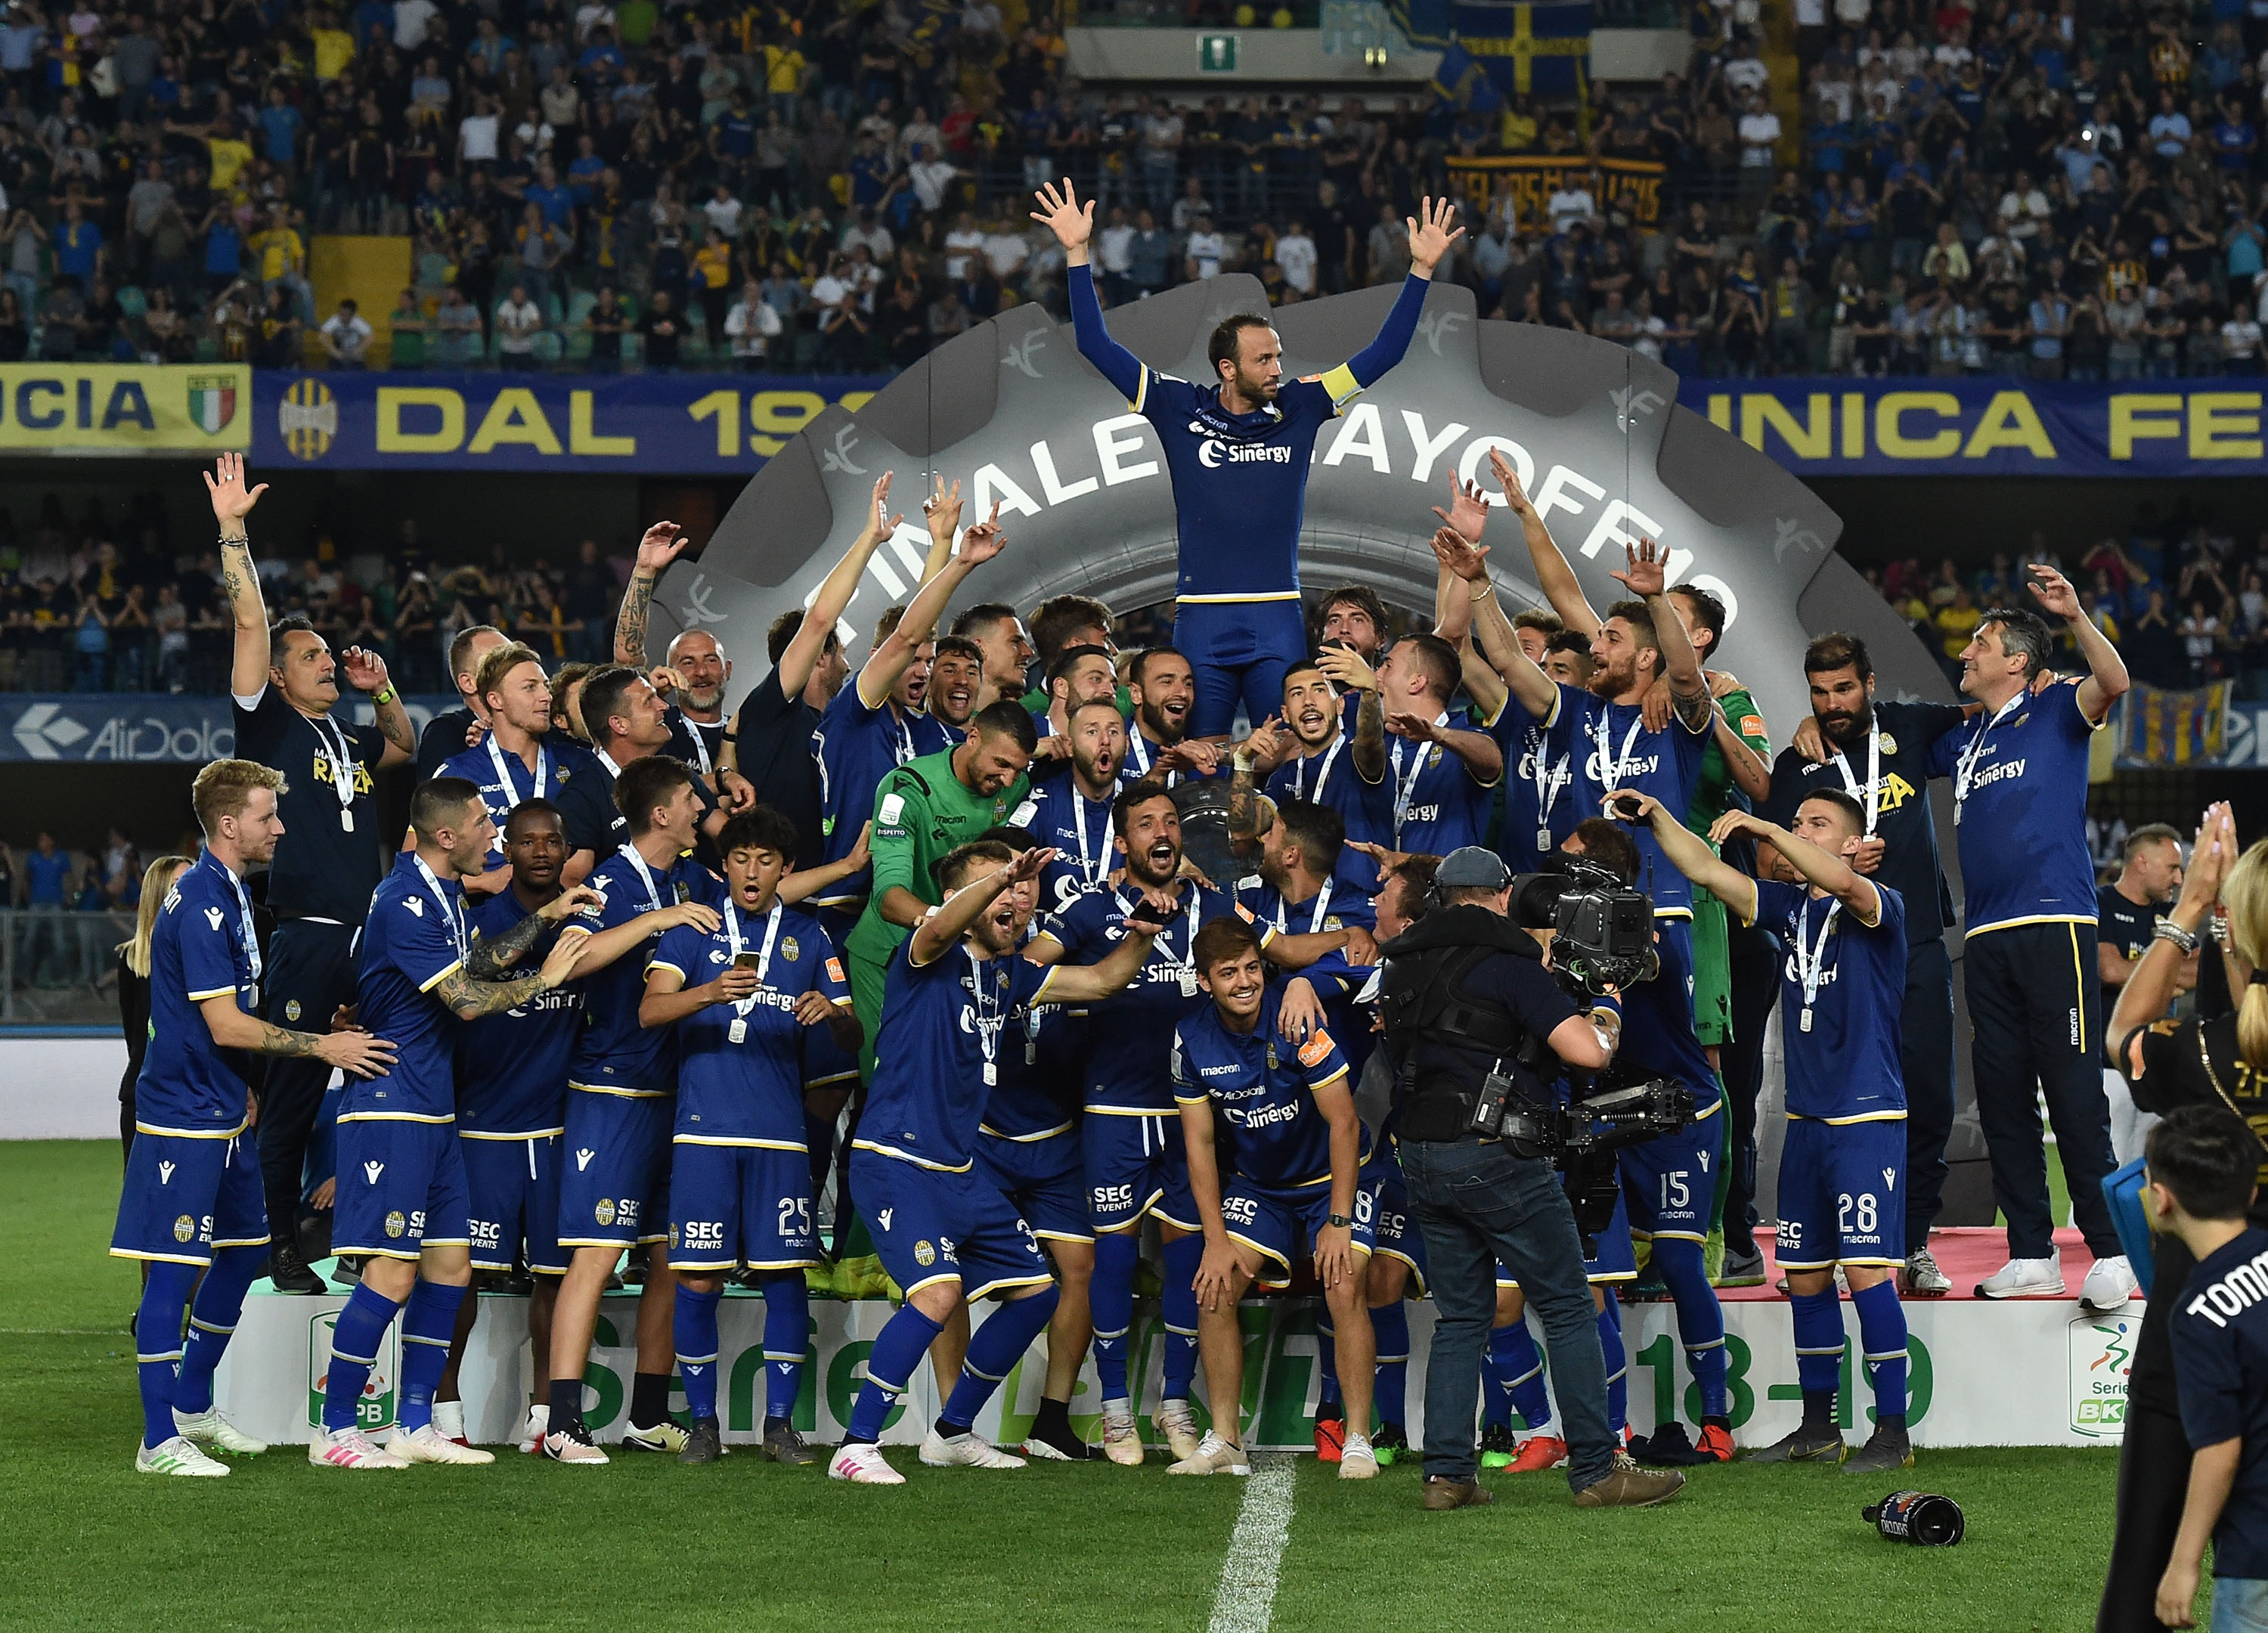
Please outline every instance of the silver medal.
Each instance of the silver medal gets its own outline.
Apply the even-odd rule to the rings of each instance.
[[[1536,850],[1539,855],[1550,851],[1552,848],[1550,831],[1547,825],[1537,828],[1535,841]]]
[[[1197,996],[1199,989],[1197,975],[1194,966],[1182,967],[1179,973],[1179,984],[1182,996],[1190,998]]]
[[[1805,1007],[1800,1013],[1800,1030],[1805,1033],[1809,1033],[1813,1029],[1813,1011],[1808,1007]]]
[[[736,1017],[728,1026],[728,1041],[734,1045],[744,1043],[747,1033],[747,1023],[745,1019]]]
[[[354,832],[355,823],[351,807],[342,806],[341,811],[342,830],[349,833]]]
[[[983,1084],[987,1086],[997,1086],[997,1068],[994,1062],[988,1060],[983,1063],[982,1077]]]

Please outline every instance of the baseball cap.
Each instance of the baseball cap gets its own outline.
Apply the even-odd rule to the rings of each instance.
[[[1512,875],[1505,862],[1495,852],[1478,846],[1465,846],[1451,852],[1441,863],[1434,877],[1437,887],[1502,889],[1510,882]]]

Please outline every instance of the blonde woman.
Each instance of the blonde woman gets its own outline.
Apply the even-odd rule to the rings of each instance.
[[[192,864],[190,857],[169,854],[154,859],[144,872],[136,923],[133,936],[115,947],[117,989],[128,1060],[120,1087],[120,1131],[123,1152],[129,1157],[135,1135],[135,1089],[148,1041],[150,1017],[149,988],[151,940],[158,913],[178,875]]]

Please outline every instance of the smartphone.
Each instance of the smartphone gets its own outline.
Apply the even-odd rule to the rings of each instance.
[[[756,952],[744,951],[736,955],[733,960],[733,967],[754,970],[760,967],[760,956]]]
[[[1614,815],[1621,820],[1633,821],[1640,820],[1644,808],[1638,798],[1634,795],[1618,792],[1613,799]]]

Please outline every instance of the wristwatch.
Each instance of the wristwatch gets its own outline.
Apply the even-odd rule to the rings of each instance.
[[[1334,1213],[1327,1217],[1326,1226],[1351,1229],[1353,1221],[1345,1216]]]

